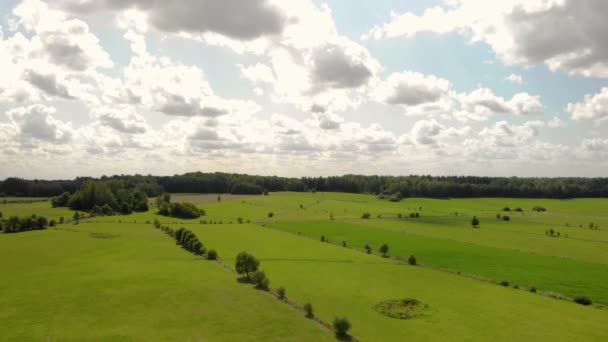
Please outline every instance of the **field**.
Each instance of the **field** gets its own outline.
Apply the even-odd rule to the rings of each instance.
[[[329,323],[337,316],[347,316],[352,324],[351,335],[363,341],[428,340],[524,340],[563,341],[608,339],[608,199],[553,200],[490,198],[466,199],[432,199],[412,198],[396,203],[380,200],[374,196],[338,193],[272,193],[268,196],[252,196],[204,195],[173,194],[173,201],[193,201],[207,213],[200,219],[185,220],[156,216],[154,207],[147,213],[86,219],[77,225],[69,223],[44,231],[0,235],[0,292],[0,328],[4,340],[278,340],[310,341],[335,339],[329,330],[273,296],[236,281],[237,276],[230,270],[239,251],[249,251],[257,257],[270,279],[270,288],[286,287],[288,298],[299,305],[310,302],[319,318]],[[183,226],[193,231],[206,246],[217,250],[222,262],[207,261],[188,253],[150,224],[155,219],[174,228]],[[428,306],[420,317],[409,319],[388,318],[373,309],[380,302],[413,297]],[[65,208],[50,209],[50,202],[0,204],[4,216],[39,214],[51,218],[72,217],[73,213]],[[583,295],[594,301],[590,307],[574,304],[572,298]],[[384,243],[389,244],[389,258],[381,258],[377,248]],[[413,267],[403,261],[414,254],[419,264]],[[480,219],[479,229],[470,226],[473,215]],[[374,249],[370,256],[362,250],[367,243]],[[548,209],[542,213],[531,210],[536,205]],[[510,221],[497,220],[497,215],[509,215]],[[370,213],[370,219],[361,219],[363,213]],[[551,228],[556,234],[552,237],[546,234]],[[322,234],[330,243],[320,242]]]

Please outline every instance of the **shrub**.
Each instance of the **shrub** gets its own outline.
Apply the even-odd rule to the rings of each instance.
[[[217,250],[211,249],[208,252],[207,250],[206,256],[207,260],[216,260],[218,255],[216,251]]]
[[[500,282],[500,285],[503,286],[509,286],[509,282],[505,280],[504,280]]]
[[[323,235],[321,235],[321,240],[320,238],[321,242],[325,242],[326,240],[325,236]]]
[[[529,292],[534,293],[538,292],[537,291],[536,287],[531,287],[529,290]]]
[[[255,285],[257,289],[266,290],[268,290],[270,282],[264,271],[259,270],[254,272],[253,272],[251,276],[252,281]]]
[[[387,257],[387,254],[389,250],[389,248],[388,244],[385,243],[380,246],[379,251],[382,255],[383,257]]]
[[[471,221],[471,225],[475,228],[479,227],[480,222],[478,218],[475,216],[474,216]]]
[[[238,274],[246,274],[247,278],[251,279],[250,277],[250,273],[257,271],[259,266],[259,261],[252,255],[246,252],[242,252],[237,255],[235,268]]]
[[[273,212],[269,212],[268,214],[268,218],[272,218],[274,215],[274,213]]]
[[[237,221],[240,225],[241,224],[243,223],[243,218],[239,217],[238,216]]]
[[[497,219],[501,219],[501,215],[499,214],[497,214],[496,217]]]
[[[519,285],[515,284],[513,286],[514,289],[519,289]]]
[[[506,215],[505,214],[502,218],[503,221],[510,221],[510,216]]]
[[[546,211],[546,208],[542,206],[537,206],[533,207],[533,210],[538,212],[542,212]]]
[[[345,241],[342,241],[342,247],[347,247],[347,245]]]
[[[163,204],[158,212],[159,215],[167,216],[184,219],[193,219],[198,218],[205,215],[205,211],[197,207],[194,204],[186,202],[180,202],[182,203],[177,203]]]
[[[51,221],[50,219],[49,226],[52,227],[56,226],[56,222],[53,218]]]
[[[415,214],[416,219],[417,218],[421,217],[420,216],[420,215],[417,211]]]
[[[59,219],[60,224],[61,223],[64,223],[64,218],[62,215]]]
[[[307,304],[304,304],[303,308],[306,314],[307,319],[308,318],[312,318],[314,317],[313,308],[311,304],[309,303],[305,303]]]
[[[342,339],[347,337],[348,335],[348,331],[351,327],[350,323],[346,317],[336,317],[333,322],[333,326],[335,333],[337,337]]]
[[[284,287],[279,287],[278,289],[277,287],[277,292],[278,298],[282,300],[285,299],[286,295],[286,291]]]
[[[372,250],[371,246],[368,244],[367,243],[364,247],[364,250],[365,248],[367,254],[371,254],[371,250]]]
[[[501,210],[508,212],[510,211],[510,208],[509,207],[505,207]]]
[[[587,306],[592,304],[592,300],[589,298],[585,296],[578,296],[573,299],[573,300],[575,303]]]
[[[370,213],[364,213],[361,218],[364,219],[370,219],[371,215]]]
[[[514,209],[514,211],[519,212],[523,212],[523,209],[519,207],[518,207]]]
[[[411,265],[416,265],[417,263],[417,261],[414,255],[410,255],[408,259],[408,264]]]

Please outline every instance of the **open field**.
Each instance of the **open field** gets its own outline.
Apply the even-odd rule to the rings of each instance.
[[[81,341],[85,340],[112,341],[120,340],[233,341],[269,340],[274,341],[332,340],[331,334],[296,311],[267,295],[237,283],[233,274],[214,262],[202,260],[177,247],[171,238],[145,224],[92,224],[82,223],[78,225],[61,225],[56,229],[15,234],[0,234],[0,294],[0,329],[3,341]]]
[[[316,312],[325,322],[345,314],[353,325],[352,334],[363,341],[420,340],[444,340],[447,335],[456,340],[606,340],[608,336],[608,232],[608,199],[545,200],[541,199],[434,199],[412,198],[395,203],[367,195],[336,193],[272,193],[268,196],[230,196],[204,195],[172,194],[172,201],[192,201],[207,212],[201,219],[188,220],[157,216],[153,207],[148,212],[85,219],[79,225],[64,224],[50,230],[0,235],[0,267],[7,276],[0,279],[0,318],[0,328],[10,340],[36,339],[65,340],[90,339],[92,324],[98,340],[312,340],[332,340],[331,333],[274,297],[235,281],[237,276],[219,264],[202,260],[179,248],[170,238],[148,224],[156,219],[175,228],[183,226],[194,231],[207,248],[215,248],[225,263],[232,267],[237,253],[247,251],[258,257],[274,288],[285,286],[288,298],[301,305],[310,301]],[[406,320],[385,317],[372,308],[380,302],[413,297],[429,306],[423,317]],[[50,218],[71,217],[74,213],[66,208],[52,208],[48,202],[0,204],[4,216],[40,214]],[[414,267],[393,259],[363,253],[363,245],[370,244],[376,253],[381,243],[389,243],[389,256],[404,259],[413,253],[421,265]],[[580,295],[589,296],[598,307],[576,305],[570,298]],[[504,206],[523,208],[523,212],[502,212]],[[480,218],[480,229],[471,228],[472,216]],[[546,236],[548,228],[560,232],[560,237]],[[509,288],[483,280],[511,282]],[[496,219],[496,214],[511,216],[508,222]],[[537,204],[547,208],[546,212],[531,211]],[[561,300],[542,295],[552,293],[569,299]],[[529,287],[538,288],[538,294],[528,292]],[[331,243],[318,241],[323,234]],[[418,211],[420,218],[406,217]],[[360,218],[367,211],[371,219]],[[339,247],[344,240],[350,248]],[[600,229],[589,229],[590,222]]]
[[[218,195],[220,200],[219,202],[228,201],[234,201],[253,197],[255,196],[249,195],[220,194],[184,194],[179,193],[175,194],[172,194],[172,201],[177,202],[189,202],[197,204],[210,203],[218,202]]]

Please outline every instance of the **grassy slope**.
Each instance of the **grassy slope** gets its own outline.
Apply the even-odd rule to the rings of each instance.
[[[608,311],[578,305],[541,296],[428,269],[397,264],[389,260],[332,245],[253,225],[209,225],[192,227],[205,244],[217,248],[224,259],[231,264],[239,251],[249,251],[260,258],[262,267],[270,277],[272,287],[285,286],[289,297],[301,303],[311,302],[322,318],[330,320],[337,315],[347,315],[353,324],[353,334],[365,340],[445,340],[446,335],[455,340],[528,340],[567,341],[579,339],[590,340],[605,340],[608,336],[608,327],[604,324],[608,318]],[[428,317],[412,320],[398,320],[385,317],[371,309],[380,300],[415,297],[430,305],[432,314]]]
[[[270,297],[237,283],[234,276],[216,263],[200,260],[176,246],[171,239],[149,225],[125,224],[83,224],[77,225],[62,225],[57,228],[76,231],[52,230],[5,235],[0,233],[0,294],[0,329],[3,341],[48,340],[74,341],[91,340],[191,340],[240,341],[254,340],[293,341],[332,340],[331,335],[293,309]],[[93,238],[91,232],[117,235],[117,238]]]

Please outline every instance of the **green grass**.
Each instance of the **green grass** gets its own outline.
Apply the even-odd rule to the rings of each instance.
[[[380,244],[389,243],[389,254],[405,259],[410,255],[415,255],[419,263],[458,271],[498,281],[506,280],[521,286],[534,286],[543,291],[555,292],[568,296],[586,295],[599,302],[608,303],[608,265],[581,261],[484,246],[446,239],[431,238],[414,234],[404,231],[396,231],[373,228],[341,222],[321,221],[323,222],[296,222],[276,223],[271,226],[295,233],[301,233],[318,240],[322,234],[332,242],[339,243],[346,241],[348,245],[361,249],[368,243],[377,254]],[[469,229],[471,234],[477,234],[478,230]]]
[[[282,341],[332,341],[331,334],[293,309],[270,296],[237,283],[234,275],[216,263],[200,259],[178,247],[172,239],[149,225],[137,224],[82,224],[62,225],[55,229],[15,234],[0,234],[0,328],[2,341],[126,341],[131,340],[220,341],[255,341],[259,340]]]
[[[434,270],[406,265],[375,256],[370,256],[357,251],[254,225],[197,225],[191,228],[208,247],[216,248],[226,262],[232,264],[238,252],[247,251],[257,256],[270,279],[272,288],[285,286],[288,297],[300,303],[310,302],[321,317],[330,321],[336,316],[346,315],[353,325],[352,333],[363,340],[445,340],[447,336],[454,340],[526,340],[567,341],[580,339],[601,341],[608,338],[608,311],[579,305]],[[416,298],[429,306],[429,314],[417,319],[403,320],[389,318],[376,312],[372,307],[381,301],[407,297]]]
[[[11,203],[3,204],[0,201],[0,210],[5,218],[12,216],[29,216],[33,214],[46,217],[50,220],[51,218],[59,222],[59,218],[63,216],[65,220],[73,218],[74,212],[66,208],[52,208],[50,201],[38,201],[29,203],[24,202],[20,203]]]

